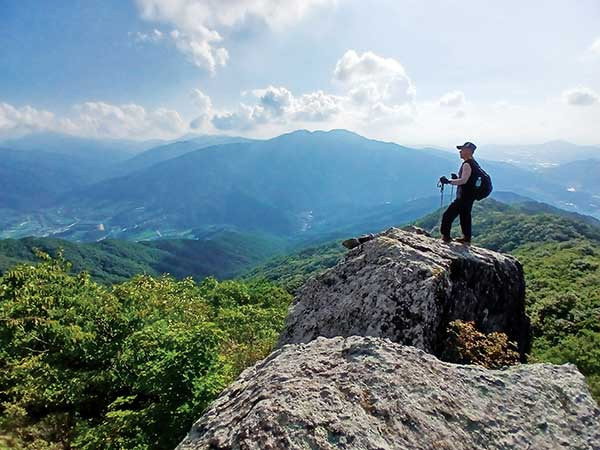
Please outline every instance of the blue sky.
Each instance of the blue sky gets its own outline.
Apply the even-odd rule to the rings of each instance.
[[[600,144],[600,4],[597,0],[524,2],[383,0],[371,2],[351,0],[140,0],[68,1],[0,0],[0,139],[43,129],[89,136],[142,139],[174,137],[188,132],[239,134],[263,138],[299,128],[320,129],[347,128],[371,137],[415,145],[446,145],[466,139],[492,143],[532,143],[563,139],[584,144]]]

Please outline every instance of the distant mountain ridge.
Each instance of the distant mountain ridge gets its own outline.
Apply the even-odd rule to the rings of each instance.
[[[477,150],[478,155],[484,159],[505,161],[517,164],[526,164],[533,168],[538,167],[549,167],[572,162],[577,160],[596,159],[600,160],[600,146],[577,145],[569,142],[557,140],[548,142],[542,144],[526,145],[481,145]]]
[[[139,141],[123,139],[102,139],[86,138],[72,135],[53,132],[37,132],[17,138],[0,141],[0,146],[11,149],[27,151],[32,150],[63,154],[96,161],[100,163],[106,163],[116,160],[125,160],[136,154],[161,144],[164,141],[158,140]]]
[[[436,184],[439,176],[457,171],[460,161],[456,154],[434,149],[414,149],[387,142],[374,141],[346,130],[314,131],[299,130],[267,140],[254,140],[225,136],[196,136],[189,140],[168,143],[137,154],[127,161],[118,161],[86,171],[83,176],[84,184],[73,182],[40,208],[35,206],[32,210],[6,214],[0,222],[0,236],[51,235],[68,239],[90,241],[109,237],[133,240],[144,240],[165,237],[192,237],[189,231],[222,227],[300,237],[325,235],[338,226],[346,226],[347,230],[358,229],[358,223],[383,224],[390,216],[407,217],[401,210],[407,208],[416,213],[420,203],[428,208],[417,211],[422,215],[436,208],[433,198],[440,194]],[[588,190],[572,190],[547,173],[481,159],[482,164],[493,176],[495,191],[507,191],[568,209],[600,216],[600,204]],[[22,189],[30,198],[35,193]],[[44,191],[44,184],[33,190]],[[446,192],[446,203],[452,192]]]
[[[196,150],[217,145],[252,142],[252,140],[240,137],[213,135],[199,136],[186,140],[180,140],[151,148],[141,153],[139,153],[127,160],[120,163],[118,168],[114,171],[113,176],[118,176],[147,168],[157,163],[178,157],[190,152]]]

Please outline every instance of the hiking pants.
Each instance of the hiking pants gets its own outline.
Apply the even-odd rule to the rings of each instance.
[[[456,199],[450,204],[445,212],[444,211],[440,228],[440,233],[444,236],[450,237],[450,235],[452,224],[456,217],[460,215],[460,224],[464,239],[465,238],[470,240],[472,232],[471,227],[471,212],[474,201],[472,198],[461,198]]]

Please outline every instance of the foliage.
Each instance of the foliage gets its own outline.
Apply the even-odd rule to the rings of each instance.
[[[72,263],[75,271],[87,271],[93,280],[108,285],[126,281],[138,274],[142,273],[157,276],[167,272],[177,278],[191,276],[198,280],[210,275],[221,279],[236,276],[253,265],[260,263],[282,251],[285,245],[279,238],[258,233],[243,233],[225,230],[219,230],[199,239],[170,239],[141,242],[132,242],[110,239],[89,243],[77,243],[55,238],[40,238],[32,237],[0,240],[0,275],[18,263],[29,262],[37,262],[34,250],[39,249],[53,256],[62,251],[67,259]]]
[[[307,248],[295,253],[287,255],[274,257],[266,263],[258,266],[246,273],[245,277],[249,279],[265,279],[283,287],[290,292],[294,292],[306,282],[311,277],[323,272],[337,263],[346,250],[341,245],[340,241],[334,241],[318,246]]]
[[[490,199],[475,203],[473,214],[475,244],[499,251],[510,251],[523,265],[526,282],[527,314],[531,317],[534,339],[529,360],[551,362],[560,364],[568,362],[575,363],[585,376],[596,399],[600,402],[600,370],[598,366],[600,346],[600,222],[593,218],[561,210],[541,203],[529,202],[510,205]],[[343,253],[341,246],[336,242],[283,257],[279,257],[251,271],[253,277],[263,276],[280,284],[293,291],[308,278],[332,266]],[[435,227],[442,213],[438,211],[415,222],[416,225],[429,230]],[[460,233],[456,222],[454,234]]]
[[[531,318],[534,338],[531,354],[533,361],[546,361],[559,364],[570,362],[575,364],[586,377],[591,390],[596,399],[600,399],[600,244],[587,239],[575,239],[563,242],[555,242],[538,245],[527,244],[516,249],[514,253],[522,261],[527,282],[527,312]]]
[[[512,365],[519,363],[519,356],[516,343],[509,341],[505,333],[497,332],[493,332],[486,335],[477,330],[473,322],[464,322],[460,320],[456,320],[449,323],[447,331],[448,335],[445,345],[445,350],[443,358],[451,362],[463,364],[474,364],[492,369],[496,369]]]
[[[42,254],[43,260],[39,265],[18,265],[0,277],[0,444],[19,448],[35,449],[98,448],[158,449],[174,447],[202,411],[241,370],[269,353],[282,324],[291,297],[282,289],[260,281],[245,283],[230,281],[222,282],[209,278],[198,284],[190,278],[178,281],[168,276],[156,277],[140,275],[110,288],[95,283],[87,273],[70,274],[70,264],[60,257],[54,259]]]
[[[512,205],[508,205],[489,198],[483,201],[475,203],[472,211],[474,241],[477,245],[501,252],[511,252],[523,245],[539,242],[562,242],[574,239],[585,238],[600,244],[600,222],[591,218],[560,210],[533,202]],[[413,223],[418,226],[428,230],[437,228],[442,211],[437,211]],[[454,235],[460,235],[459,221],[456,220],[452,231]]]

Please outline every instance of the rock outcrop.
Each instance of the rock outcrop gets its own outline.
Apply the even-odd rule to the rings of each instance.
[[[296,296],[276,352],[246,371],[211,405],[177,449],[186,450],[362,449],[367,450],[402,449],[594,449],[600,450],[600,410],[590,394],[584,378],[574,365],[518,365],[500,370],[443,362],[434,356],[443,354],[447,325],[454,320],[472,321],[484,334],[499,330],[518,343],[522,357],[531,344],[529,323],[524,311],[524,278],[521,266],[515,258],[471,246],[441,243],[421,231],[392,228],[376,235],[347,241],[345,245],[353,248],[334,268],[306,283]]]
[[[588,392],[583,376],[571,365],[558,366],[542,364],[514,366],[505,370],[492,371],[475,366],[464,366],[441,362],[435,357],[413,347],[402,346],[384,338],[357,337],[319,338],[307,344],[286,345],[258,364],[246,370],[220,397],[193,427],[187,438],[179,445],[178,450],[223,449],[265,450],[274,449],[469,449],[600,449],[600,411]]]
[[[453,320],[475,321],[476,328],[485,333],[496,331],[505,332],[509,339],[517,342],[521,356],[528,351],[531,342],[529,322],[524,309],[525,283],[521,264],[513,257],[476,247],[457,244],[445,244],[417,230],[408,231],[397,228],[390,228],[349,251],[335,267],[306,283],[297,293],[278,345],[308,342],[320,336],[328,337],[353,335],[382,337],[403,344],[417,347],[435,355],[441,355],[446,327]]]

